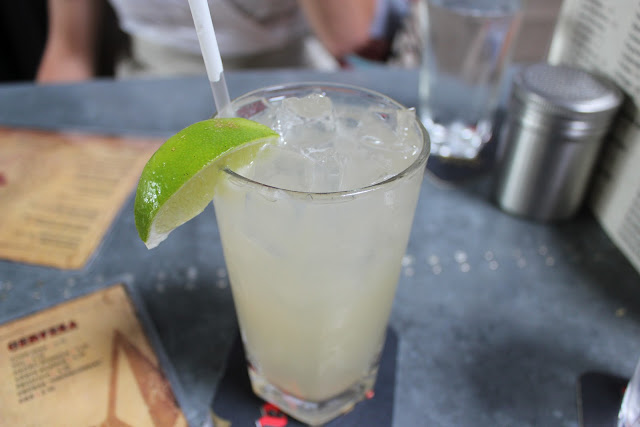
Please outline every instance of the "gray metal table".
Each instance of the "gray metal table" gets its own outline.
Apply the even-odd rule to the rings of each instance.
[[[394,413],[394,426],[577,426],[576,380],[583,371],[598,370],[629,376],[640,353],[640,276],[621,255],[588,212],[570,222],[550,226],[532,223],[503,214],[488,199],[489,178],[483,177],[454,185],[426,175],[391,319],[400,339]],[[147,251],[136,235],[130,198],[89,264],[81,271],[64,271],[0,261],[0,323],[102,286],[122,276],[132,281],[140,292],[190,402],[204,414],[214,394],[236,326],[213,209],[175,231],[169,240],[153,251]],[[213,106],[208,83],[203,77],[161,80],[99,81],[82,84],[41,87],[29,84],[0,86],[0,125],[138,135],[169,135],[190,123],[211,116]],[[385,93],[412,107],[417,104],[417,72],[373,69],[329,74],[310,71],[236,72],[227,75],[232,97],[261,86],[291,81],[328,80],[362,85]]]

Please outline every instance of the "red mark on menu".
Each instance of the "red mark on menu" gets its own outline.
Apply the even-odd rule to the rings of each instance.
[[[256,421],[256,427],[285,427],[288,423],[288,419],[286,415],[279,410],[279,408],[274,405],[269,403],[265,403],[261,408],[261,418]]]
[[[0,173],[0,187],[3,186],[7,185],[7,180],[5,175],[1,172]]]

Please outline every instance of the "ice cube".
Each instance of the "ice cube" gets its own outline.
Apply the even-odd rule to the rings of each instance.
[[[393,163],[389,156],[379,152],[364,148],[361,146],[355,149],[349,148],[349,144],[346,144],[346,150],[338,149],[336,157],[340,159],[341,175],[340,190],[351,190],[365,187],[377,182],[384,180],[393,170]]]
[[[410,140],[411,141],[415,141],[417,136],[418,126],[417,128],[416,112],[414,108],[400,110],[396,112],[397,120],[397,126],[396,131],[398,135],[402,137],[404,141]]]
[[[415,124],[415,112],[408,110],[397,110],[384,115],[384,117],[377,117],[369,118],[363,128],[363,133],[361,137],[361,144],[373,153],[376,152],[391,159],[396,168],[402,163],[413,160],[418,153],[420,148],[418,135],[417,134],[418,130]]]
[[[278,187],[300,191],[329,192],[361,188],[384,180],[406,168],[417,154],[418,150],[414,111],[389,109],[378,107],[372,110],[357,108],[352,105],[333,105],[329,98],[321,94],[314,94],[301,98],[286,98],[275,110],[273,128],[282,135],[282,146],[268,146],[254,162],[254,179]]]
[[[421,143],[421,139],[419,136],[419,128],[417,124],[415,109],[411,108],[410,109],[400,110],[397,111],[397,127],[396,132],[399,137],[399,148],[407,159],[412,159],[418,155],[422,146]]]
[[[366,186],[383,181],[400,172],[410,165],[419,150],[414,112],[406,110],[387,110],[377,109],[373,114],[351,115],[355,121],[341,120],[338,129],[341,134],[337,140],[336,148],[346,160],[343,164],[344,168],[341,185],[343,189],[352,189]],[[355,140],[356,146],[352,145]]]
[[[293,111],[292,111],[283,104],[282,104],[274,109],[272,128],[282,136],[284,140],[287,140],[291,130],[304,125],[304,119]]]
[[[295,151],[289,148],[285,145],[274,145],[268,144],[260,150],[253,163],[253,174],[252,179],[274,187],[298,191],[308,191],[311,186],[312,171],[315,166],[315,162],[303,154]]]
[[[288,98],[283,100],[276,113],[277,130],[283,137],[287,144],[299,145],[303,149],[325,149],[332,145],[330,136],[335,130],[335,123],[332,103],[329,98],[321,94],[312,94],[303,98]]]
[[[311,174],[311,191],[316,192],[335,192],[341,189],[342,176],[344,168],[344,164],[345,160],[341,154],[341,153],[332,148],[307,154],[314,162],[314,167]]]
[[[312,94],[302,98],[293,97],[291,98],[283,99],[282,106],[291,112],[304,119],[317,120],[321,120],[329,118],[332,114],[333,110],[332,103],[330,99],[324,95],[320,94]]]

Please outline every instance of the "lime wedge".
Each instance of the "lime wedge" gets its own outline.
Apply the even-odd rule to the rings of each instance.
[[[167,140],[153,155],[144,167],[137,188],[134,209],[136,227],[140,237],[148,248],[152,249],[165,239],[172,230],[201,213],[212,200],[217,181],[222,170],[226,167],[234,168],[250,162],[263,144],[277,141],[278,134],[264,125],[242,118],[230,118],[226,119],[209,119],[190,125]]]

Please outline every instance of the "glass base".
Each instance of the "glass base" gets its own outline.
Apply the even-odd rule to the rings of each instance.
[[[490,139],[492,135],[492,126],[490,122],[486,120],[481,120],[476,125],[466,124],[461,121],[454,121],[445,124],[437,123],[432,120],[428,117],[423,117],[422,120],[431,138],[431,154],[439,157],[471,160],[476,158],[484,146]]]
[[[374,386],[378,370],[377,366],[366,376],[347,390],[334,397],[324,401],[317,402],[304,400],[291,395],[271,384],[249,364],[248,371],[254,393],[266,401],[275,405],[283,412],[311,426],[320,426],[341,415],[351,411],[356,404],[366,398]]]

